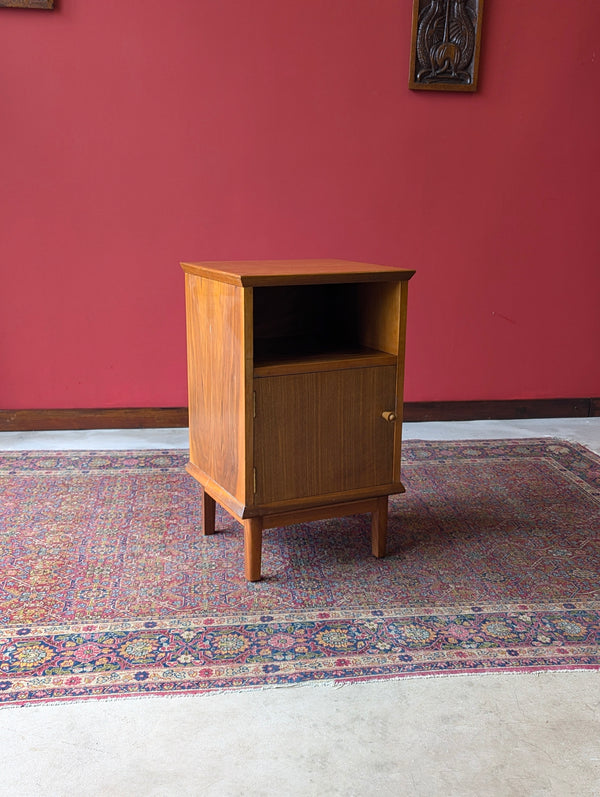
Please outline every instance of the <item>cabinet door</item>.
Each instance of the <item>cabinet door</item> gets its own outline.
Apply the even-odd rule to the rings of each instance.
[[[254,430],[254,462],[256,469],[256,505],[348,491],[394,482],[393,463],[395,425],[383,419],[382,412],[395,409],[396,366],[382,366],[262,378],[255,379],[256,411]]]

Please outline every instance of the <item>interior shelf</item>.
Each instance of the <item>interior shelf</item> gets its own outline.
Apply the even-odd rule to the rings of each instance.
[[[356,346],[349,348],[320,351],[308,353],[297,353],[293,356],[288,353],[255,358],[254,367],[254,377],[260,377],[313,372],[386,365],[396,365],[397,359],[394,355],[361,346]]]

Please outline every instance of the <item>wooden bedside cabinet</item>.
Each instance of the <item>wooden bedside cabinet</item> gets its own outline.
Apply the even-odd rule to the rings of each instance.
[[[400,481],[401,439],[407,288],[414,271],[341,260],[301,260],[181,263],[185,272],[189,398],[190,460],[186,469],[203,487],[203,534],[215,532],[215,500],[244,525],[246,579],[260,580],[262,529],[358,513],[372,513],[372,551],[377,558],[385,555],[388,495],[405,491]]]

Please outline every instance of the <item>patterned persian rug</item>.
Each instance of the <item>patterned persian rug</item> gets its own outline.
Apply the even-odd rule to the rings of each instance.
[[[600,459],[579,445],[547,440],[405,443],[403,479],[407,493],[391,499],[388,557],[378,561],[370,556],[369,517],[359,516],[270,530],[263,535],[263,581],[251,585],[244,580],[242,528],[225,514],[218,515],[220,534],[205,538],[199,533],[201,488],[183,471],[188,452],[5,453],[0,456],[0,700],[10,705],[131,695],[191,693],[325,680],[344,682],[414,675],[589,668],[600,667]]]

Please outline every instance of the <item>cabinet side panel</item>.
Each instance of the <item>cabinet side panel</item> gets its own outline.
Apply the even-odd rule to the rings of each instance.
[[[244,319],[245,289],[224,283],[186,274],[186,302],[190,444],[190,461],[244,505],[246,497],[246,446],[245,433],[248,389],[246,383],[246,355],[247,331]]]
[[[394,479],[399,481],[401,476],[402,430],[404,407],[404,389],[405,353],[407,314],[408,282],[398,283],[398,314],[397,318],[398,340],[398,358],[396,376],[396,413],[398,417],[398,421],[395,425],[394,452]]]
[[[399,322],[401,299],[402,283],[395,282],[361,283],[358,299],[359,325],[360,344],[395,355],[399,353]]]

